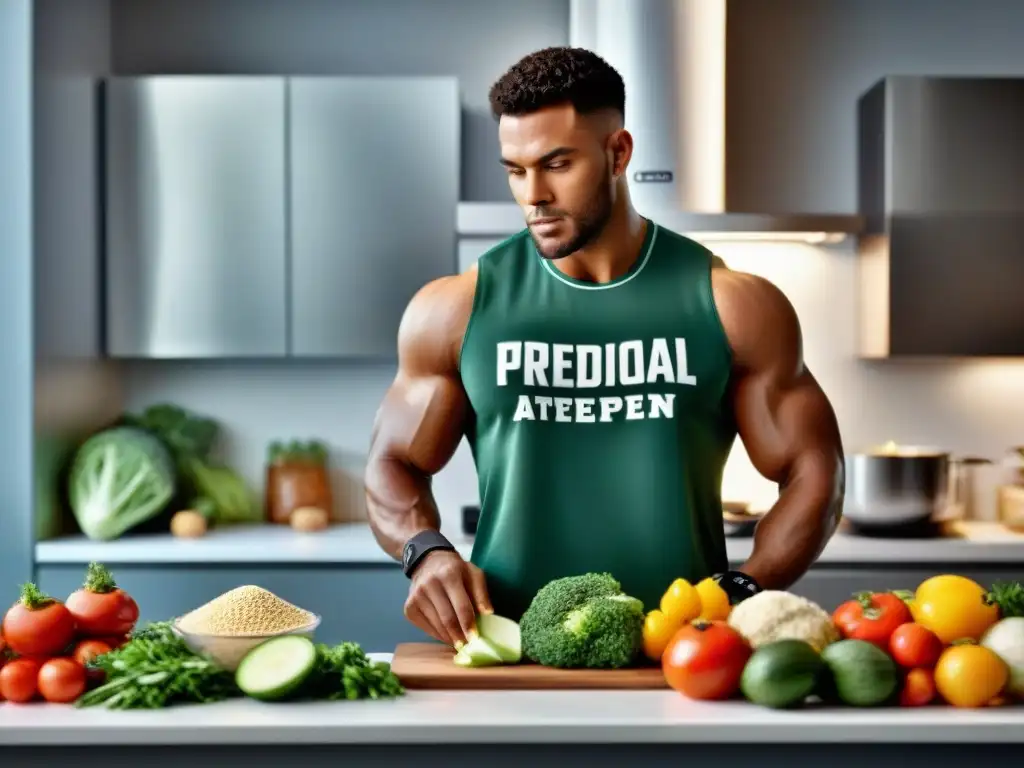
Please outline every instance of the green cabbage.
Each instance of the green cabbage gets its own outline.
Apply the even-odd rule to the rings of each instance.
[[[214,420],[194,414],[177,405],[164,403],[150,406],[138,415],[127,415],[126,420],[129,425],[140,428],[157,437],[169,451],[176,468],[178,490],[184,495],[181,500],[195,507],[199,499],[205,512],[212,504],[212,514],[207,517],[214,525],[262,522],[263,510],[243,478],[232,469],[212,459],[213,448],[219,433],[219,426]]]
[[[88,439],[77,451],[69,473],[69,501],[74,515],[83,533],[91,539],[109,540],[154,517],[164,510],[174,496],[176,489],[174,462],[168,450],[157,438],[142,430],[131,427],[117,427],[99,433]]]

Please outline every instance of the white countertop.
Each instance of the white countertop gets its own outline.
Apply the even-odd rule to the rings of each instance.
[[[280,525],[241,526],[211,531],[200,539],[178,539],[168,534],[135,535],[108,542],[92,541],[80,536],[36,543],[36,561],[40,564],[83,564],[95,559],[110,565],[126,564],[281,563],[395,564],[378,546],[367,523],[347,523],[333,526],[326,531],[302,534]],[[829,543],[817,562],[837,565],[939,563],[1024,563],[1024,535],[987,533],[973,538],[904,539],[868,538],[838,533]],[[751,538],[728,538],[727,543],[730,562],[742,562],[749,556],[752,546]],[[473,539],[463,536],[450,536],[465,558],[471,553]]]
[[[413,691],[397,699],[377,701],[265,704],[250,700],[173,707],[158,711],[113,711],[41,704],[20,705],[0,704],[0,746],[26,745],[153,744],[272,744],[549,743],[810,743],[815,742],[1024,743],[1024,706],[963,710],[939,706],[917,709],[888,708],[868,709],[811,708],[800,711],[774,711],[743,702],[704,703],[690,701],[670,691]],[[378,659],[390,659],[390,654],[371,654]]]

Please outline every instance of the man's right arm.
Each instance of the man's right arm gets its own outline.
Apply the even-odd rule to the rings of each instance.
[[[375,419],[365,483],[369,521],[377,541],[396,561],[401,559],[405,543],[420,531],[440,529],[440,516],[431,489],[431,478],[449,462],[466,431],[470,406],[459,375],[459,354],[472,307],[476,278],[475,268],[463,274],[435,281],[420,291],[408,306],[399,330],[399,368]],[[453,551],[435,550],[427,553],[415,566],[404,611],[410,621],[443,643],[456,646],[467,640],[475,630],[475,615],[492,611],[483,572]]]
[[[465,432],[469,406],[458,372],[458,357],[475,290],[475,270],[437,280],[421,289],[406,308],[398,333],[398,371],[375,417],[365,478],[366,500],[370,525],[379,544],[392,557],[400,561],[405,542],[420,531],[440,528],[440,516],[431,490],[431,478],[451,460]]]

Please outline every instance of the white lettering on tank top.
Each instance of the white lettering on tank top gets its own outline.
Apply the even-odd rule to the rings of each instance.
[[[611,422],[616,420],[673,419],[675,415],[675,392],[655,393],[651,392],[604,396],[588,396],[580,394],[554,394],[551,390],[582,390],[619,387],[623,388],[658,385],[697,386],[696,376],[689,373],[685,338],[655,338],[649,344],[636,340],[602,345],[549,343],[529,341],[507,341],[497,343],[497,387],[515,386],[546,391],[518,396],[513,421],[549,421],[569,423]]]

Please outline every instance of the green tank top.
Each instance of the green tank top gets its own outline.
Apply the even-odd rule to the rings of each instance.
[[[680,577],[694,582],[727,568],[720,481],[737,431],[726,396],[732,356],[712,298],[710,252],[700,244],[648,221],[642,249],[631,271],[606,284],[575,281],[538,255],[527,229],[496,246],[479,258],[475,297],[460,356],[461,378],[473,412],[468,438],[479,476],[480,514],[471,560],[485,572],[496,612],[518,619],[538,589],[552,579],[594,571],[611,573],[651,610],[672,581]]]

